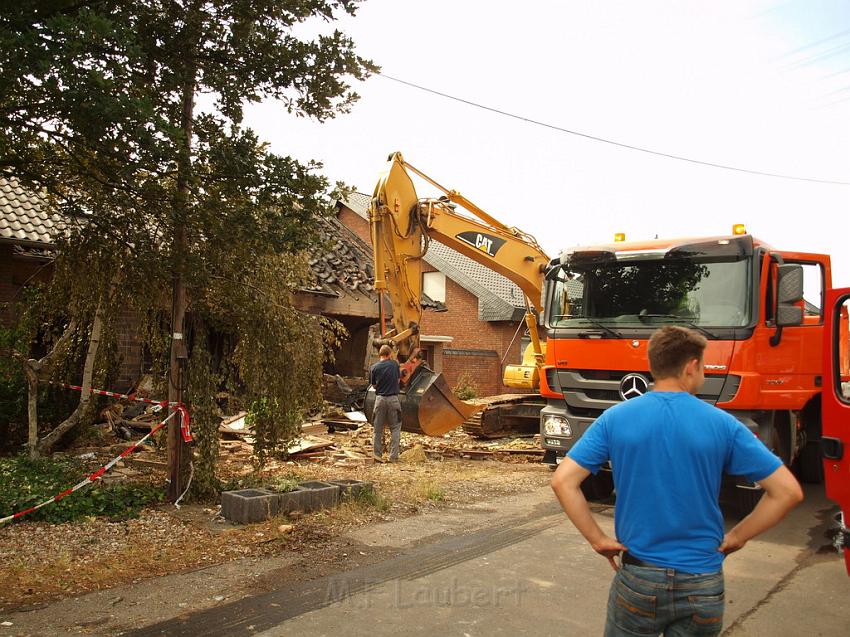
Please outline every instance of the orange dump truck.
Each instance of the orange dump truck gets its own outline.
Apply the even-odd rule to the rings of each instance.
[[[651,390],[654,382],[648,369],[647,345],[650,334],[663,325],[682,325],[701,332],[709,341],[705,354],[705,383],[699,397],[733,414],[789,465],[794,466],[804,481],[821,482],[825,471],[821,450],[824,378],[824,294],[832,288],[830,258],[826,255],[776,250],[737,227],[730,236],[615,243],[570,249],[550,263],[545,290],[546,360],[541,378],[541,393],[548,401],[541,413],[541,440],[549,462],[555,465],[606,408]],[[760,489],[742,478],[730,476],[740,508],[748,512],[762,495]],[[602,498],[614,488],[610,474],[602,471],[585,482],[585,493]],[[836,323],[846,342],[847,321]]]

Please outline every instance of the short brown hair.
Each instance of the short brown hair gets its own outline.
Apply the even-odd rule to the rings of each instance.
[[[380,347],[379,354],[379,356],[386,357],[390,357],[392,354],[392,348],[388,345],[385,344]]]
[[[651,373],[655,379],[669,378],[678,376],[690,360],[695,359],[702,360],[707,341],[702,335],[692,330],[678,326],[665,326],[654,332],[649,341],[648,348],[648,356]]]

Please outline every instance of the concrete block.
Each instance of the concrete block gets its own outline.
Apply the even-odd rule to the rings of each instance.
[[[309,489],[305,489],[299,486],[294,490],[277,494],[278,502],[278,512],[284,514],[290,513],[296,511],[307,512],[311,510],[312,500],[312,494]]]
[[[222,516],[233,522],[245,524],[267,520],[277,514],[279,509],[278,495],[264,489],[245,489],[236,491],[227,491],[222,493],[221,512]]]
[[[337,505],[340,495],[340,487],[337,485],[319,481],[307,481],[299,484],[299,487],[309,492],[310,498],[310,502],[308,511],[314,511],[327,508],[331,508]]]
[[[330,483],[340,487],[340,497],[343,499],[355,499],[360,496],[361,493],[370,492],[373,490],[373,483],[369,481],[365,481],[349,479],[342,479],[340,480],[331,480]]]

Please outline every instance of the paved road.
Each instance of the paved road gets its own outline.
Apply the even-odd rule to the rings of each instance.
[[[469,510],[432,514],[355,531],[352,535],[366,546],[403,549],[399,557],[316,581],[295,585],[163,622],[128,635],[243,635],[319,637],[335,635],[456,635],[460,637],[511,635],[594,635],[602,633],[606,597],[611,575],[607,562],[593,553],[559,510],[548,488],[524,496],[508,498]],[[830,507],[819,488],[810,488],[804,503],[784,523],[727,560],[727,609],[724,635],[737,637],[843,635],[850,633],[850,582],[836,553],[826,551]],[[600,505],[595,515],[605,530],[613,531],[613,510]]]

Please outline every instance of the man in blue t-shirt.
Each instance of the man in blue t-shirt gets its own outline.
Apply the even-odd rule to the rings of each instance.
[[[608,559],[616,574],[610,590],[605,635],[611,637],[636,634],[719,635],[724,608],[722,563],[725,556],[743,547],[747,541],[778,523],[802,498],[801,488],[789,470],[742,424],[727,413],[694,397],[704,381],[703,354],[707,340],[695,331],[669,325],[655,332],[649,342],[648,355],[655,390],[606,410],[569,452],[553,476],[552,487],[566,513],[594,550]],[[724,536],[723,520],[718,502],[722,473],[744,476],[763,487],[764,495],[752,512]],[[616,492],[615,539],[605,535],[593,517],[580,487],[582,481],[610,459]]]
[[[385,423],[389,425],[391,436],[389,459],[392,463],[399,459],[401,422],[401,407],[398,395],[400,390],[400,368],[398,362],[392,358],[393,350],[386,344],[381,346],[379,352],[380,360],[370,367],[370,383],[375,387],[376,397],[372,418],[373,423],[373,453],[376,461],[381,462],[383,451],[383,428]]]

